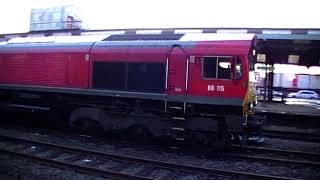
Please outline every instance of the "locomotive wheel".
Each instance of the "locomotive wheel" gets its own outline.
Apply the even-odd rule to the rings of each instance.
[[[93,120],[85,118],[81,118],[77,120],[73,124],[73,129],[74,129],[78,132],[87,134],[92,135],[102,135],[104,134],[104,130],[103,126],[99,123]]]
[[[215,140],[211,137],[212,138],[208,137],[208,135],[204,133],[196,132],[198,133],[194,133],[192,137],[192,143],[195,145],[200,145],[198,144],[206,145],[210,145],[211,142]]]
[[[242,143],[242,139],[240,139],[240,134],[238,133],[232,133],[232,135],[234,139],[233,138],[233,143],[236,144],[241,145]]]
[[[128,128],[128,134],[129,138],[138,142],[145,142],[149,140],[150,140],[150,139],[152,135],[149,130],[145,126],[141,125],[134,125]]]
[[[228,128],[225,121],[224,120],[220,120],[218,123],[219,129],[218,133],[217,133],[219,141],[220,142],[222,147],[228,148],[231,147],[231,137],[229,131],[228,133]]]

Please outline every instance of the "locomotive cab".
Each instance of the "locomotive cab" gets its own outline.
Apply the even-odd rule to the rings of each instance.
[[[245,41],[235,41],[225,40],[218,43],[214,41],[204,42],[200,43],[201,53],[192,52],[189,58],[187,77],[187,92],[190,96],[199,98],[195,101],[201,101],[202,105],[192,104],[200,114],[205,114],[214,116],[215,118],[224,117],[228,131],[235,135],[247,138],[249,136],[255,136],[261,139],[261,132],[262,122],[255,118],[255,108],[256,102],[254,69],[255,57],[255,51],[253,50],[255,42],[255,37],[253,37],[251,41],[247,41],[245,46]],[[208,104],[205,106],[202,104]]]

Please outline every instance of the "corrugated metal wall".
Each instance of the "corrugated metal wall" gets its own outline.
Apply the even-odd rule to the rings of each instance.
[[[68,58],[64,55],[52,55],[43,60],[43,55],[38,55],[8,55],[1,63],[0,82],[4,83],[25,84],[36,85],[63,86],[67,84],[68,66]]]

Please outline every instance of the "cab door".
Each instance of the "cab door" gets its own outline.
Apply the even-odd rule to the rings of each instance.
[[[187,55],[185,51],[180,47],[179,46],[175,46],[170,53],[168,59],[168,80],[167,84],[168,88],[168,94],[185,94],[187,89],[187,80],[188,82],[187,73]]]

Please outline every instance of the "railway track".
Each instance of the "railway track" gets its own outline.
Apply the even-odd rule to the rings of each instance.
[[[1,144],[0,152],[28,159],[52,166],[61,168],[70,169],[81,172],[109,178],[122,179],[153,179],[154,177],[150,175],[157,170],[165,170],[169,172],[168,174],[160,179],[173,179],[185,176],[186,175],[192,175],[206,177],[218,177],[220,176],[228,178],[255,179],[293,179],[291,178],[274,176],[270,175],[252,173],[210,168],[179,164],[175,163],[152,160],[153,159],[144,159],[135,157],[118,155],[68,146],[49,143],[36,140],[32,140],[1,135],[0,138],[0,146]],[[133,166],[137,166],[140,167],[138,171],[133,173],[126,173],[124,170]]]
[[[266,162],[270,163],[270,162],[286,164],[293,164],[311,166],[316,166],[320,165],[320,153],[314,153],[301,151],[285,150],[268,148],[251,146],[242,146],[234,145],[234,153],[230,154],[226,153],[221,154],[217,154],[225,158],[241,159],[248,160],[248,159],[261,162]],[[38,129],[37,131],[43,133],[43,134],[48,133],[53,134],[61,138],[67,136],[72,139],[77,139],[83,142],[92,142],[101,143],[102,139],[98,137],[92,138],[91,136],[85,135],[74,134],[68,133],[68,135],[60,133],[61,132]],[[108,140],[108,143],[114,144],[125,147],[133,147],[138,149],[145,148],[143,145],[138,145],[134,143],[130,144],[130,143],[126,141],[122,141]],[[149,143],[147,148],[155,151],[159,150],[162,151],[167,149],[160,145],[149,145]],[[179,146],[173,148],[169,146],[169,150],[171,151],[182,152],[189,150]],[[205,150],[206,152],[210,152],[210,150]],[[22,129],[22,131],[26,131],[26,129]],[[200,155],[203,152],[199,152]],[[282,157],[280,158],[274,158],[276,157]],[[105,139],[102,141],[106,141]]]
[[[263,130],[263,135],[266,137],[275,138],[279,138],[293,140],[298,140],[312,142],[320,142],[320,134],[308,133],[302,133],[290,131],[286,131],[270,130]]]
[[[238,153],[232,154],[227,156],[233,157],[237,158],[236,157],[261,161],[278,163],[287,164],[294,165],[292,164],[299,165],[308,166],[312,167],[316,167],[320,166],[320,153],[305,152],[303,151],[286,150],[270,148],[261,147],[249,146],[241,146],[235,145],[234,147],[238,148],[239,149]]]

